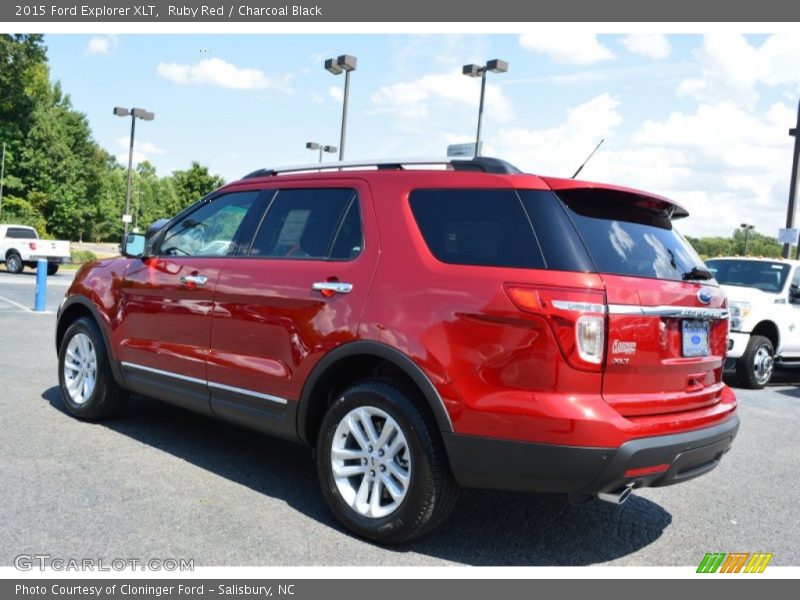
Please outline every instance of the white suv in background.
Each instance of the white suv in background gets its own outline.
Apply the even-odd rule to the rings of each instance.
[[[735,370],[737,382],[740,386],[753,389],[763,388],[771,379],[775,364],[800,366],[800,261],[770,258],[726,257],[706,260],[706,265],[728,296],[730,315],[730,330],[725,365],[725,369]]]

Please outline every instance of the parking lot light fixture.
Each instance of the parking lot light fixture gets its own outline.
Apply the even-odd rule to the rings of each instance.
[[[132,161],[135,133],[135,123],[137,118],[146,121],[151,121],[155,118],[153,113],[141,108],[134,108],[114,107],[113,114],[120,117],[131,117],[131,127],[129,149],[129,156],[127,177],[125,215],[123,216],[124,226],[124,234],[123,239],[127,238],[130,221],[129,217],[130,213],[131,188],[132,184]]]
[[[321,163],[323,159],[323,152],[328,153],[334,153],[338,150],[336,146],[326,145],[314,142],[306,142],[306,149],[319,150],[319,162]]]
[[[508,72],[508,62],[500,59],[492,59],[485,64],[487,65],[468,64],[463,66],[462,71],[463,75],[474,78],[481,77],[481,88],[477,129],[474,156],[478,157],[480,153],[480,149],[482,128],[482,121],[484,109],[484,104],[486,81],[486,72],[492,72],[498,74]]]
[[[357,69],[357,57],[349,55],[341,55],[336,58],[326,59],[324,65],[326,70],[335,75],[345,74],[345,79],[343,105],[339,151],[339,160],[343,161],[344,157],[347,116],[349,96],[349,85],[350,73]]]

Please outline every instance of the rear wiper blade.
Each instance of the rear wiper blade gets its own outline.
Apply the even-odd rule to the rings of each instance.
[[[709,271],[705,269],[697,267],[693,267],[690,271],[683,273],[682,278],[684,280],[709,280],[714,278],[713,274]]]

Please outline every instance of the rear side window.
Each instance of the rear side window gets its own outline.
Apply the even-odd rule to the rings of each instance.
[[[412,192],[409,200],[411,209],[423,237],[433,255],[444,263],[471,265],[527,268],[544,268],[544,260],[530,222],[515,191],[505,190],[448,189],[444,190],[417,190]]]
[[[271,203],[250,249],[250,256],[293,259],[351,259],[361,251],[362,239],[360,215],[356,193],[351,189],[302,189],[280,190]]]
[[[12,228],[7,228],[6,238],[21,239],[38,239],[35,230],[26,228]]]
[[[674,228],[668,214],[648,208],[644,199],[637,195],[599,189],[577,189],[558,193],[566,208],[599,272],[603,273],[672,280],[681,280],[694,268],[705,269],[703,262],[688,243]]]

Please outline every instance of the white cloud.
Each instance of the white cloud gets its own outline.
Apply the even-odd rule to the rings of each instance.
[[[285,92],[291,92],[291,75],[285,76],[279,80],[270,78],[261,70],[254,68],[242,68],[219,58],[208,58],[200,61],[193,65],[161,62],[157,66],[156,70],[157,74],[177,84],[186,85],[208,85],[243,90],[274,89]]]
[[[344,97],[344,93],[342,88],[337,86],[330,86],[328,90],[328,96],[335,101],[340,103],[343,102]]]
[[[600,139],[611,137],[623,119],[618,111],[619,100],[607,92],[567,111],[565,122],[548,128],[538,129],[515,128],[502,130],[492,141],[499,154],[524,170],[543,174],[569,177]]]
[[[108,55],[112,49],[118,45],[118,38],[115,36],[97,36],[90,38],[90,39],[86,47],[86,53],[90,55]]]
[[[689,111],[676,111],[659,120],[648,120],[638,125],[630,135],[621,135],[622,113],[621,101],[607,92],[571,109],[562,122],[541,129],[507,128],[487,139],[487,152],[500,156],[531,173],[570,177],[598,141],[604,137],[606,142],[582,171],[580,178],[634,187],[669,197],[686,206],[692,216],[678,224],[679,230],[690,235],[728,235],[742,222],[753,222],[761,232],[774,236],[784,220],[791,162],[792,139],[786,133],[787,126],[794,122],[794,110],[790,105],[777,101],[765,111],[755,113],[733,102],[703,103]],[[448,141],[462,141],[459,136],[449,135]]]
[[[689,96],[705,102],[715,102],[723,100],[735,101],[750,106],[759,99],[758,84],[770,86],[789,85],[800,92],[800,36],[783,34],[772,35],[760,46],[751,45],[742,34],[719,33],[704,36],[702,45],[694,52],[700,67],[700,76],[683,80],[678,88],[678,96]]]
[[[665,35],[661,34],[632,34],[623,37],[621,41],[624,47],[630,52],[650,58],[658,60],[667,58],[671,53],[671,46]]]
[[[764,113],[754,114],[730,102],[700,104],[693,113],[674,112],[662,121],[646,121],[632,137],[633,146],[640,148],[662,148],[670,151],[674,158],[654,166],[658,170],[680,163],[686,170],[675,174],[656,191],[682,202],[692,214],[682,227],[693,234],[727,235],[743,221],[754,223],[764,234],[775,235],[785,212],[791,157],[791,139],[786,134],[786,124],[793,121],[793,112],[786,104],[775,103]],[[631,173],[630,177],[638,186],[647,186],[647,175]]]
[[[479,97],[479,82],[475,79],[464,76],[459,69],[446,74],[426,75],[414,81],[381,86],[371,97],[372,102],[383,112],[389,112],[408,120],[420,120],[430,116],[435,107],[447,109],[454,105],[458,105],[477,108]],[[485,110],[496,122],[507,123],[514,117],[510,101],[503,93],[499,85],[487,82],[485,96]]]
[[[556,62],[572,65],[589,65],[614,58],[614,55],[609,48],[599,42],[595,34],[577,32],[566,34],[562,32],[554,32],[550,33],[542,33],[522,34],[519,39],[520,45],[527,50],[546,55]]]
[[[146,161],[151,161],[152,155],[165,155],[166,151],[150,142],[134,140],[133,162],[135,166]],[[127,165],[128,159],[129,137],[124,136],[117,138],[116,143],[119,147],[126,149],[124,153],[120,153],[116,157],[121,164]]]

